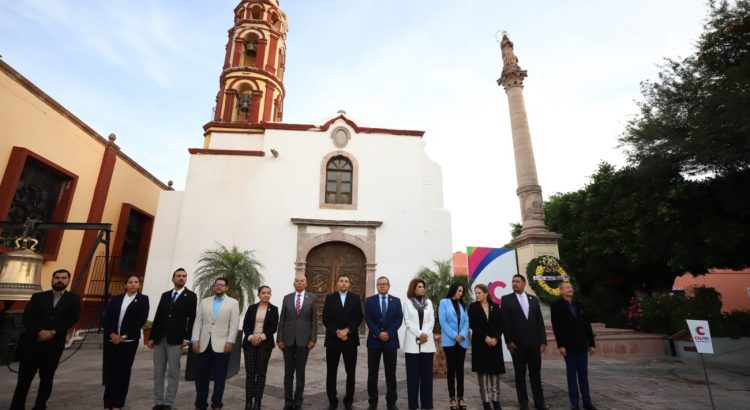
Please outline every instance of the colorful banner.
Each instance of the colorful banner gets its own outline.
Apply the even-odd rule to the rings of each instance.
[[[494,302],[500,304],[502,296],[512,292],[511,284],[512,278],[518,271],[515,250],[510,248],[467,247],[469,283],[472,285],[482,283],[487,285],[491,298]]]

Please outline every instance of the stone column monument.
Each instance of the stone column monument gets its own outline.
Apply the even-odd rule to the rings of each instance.
[[[496,82],[506,90],[510,115],[517,181],[518,186],[517,190],[522,216],[522,230],[520,235],[511,242],[517,251],[519,269],[520,273],[525,275],[526,267],[530,260],[540,255],[551,255],[559,258],[559,252],[557,244],[560,235],[548,230],[544,222],[544,211],[542,193],[538,180],[532,144],[523,95],[523,82],[528,72],[520,68],[513,46],[506,33],[504,33],[500,43],[503,62],[501,77]],[[527,286],[527,292],[532,290]]]

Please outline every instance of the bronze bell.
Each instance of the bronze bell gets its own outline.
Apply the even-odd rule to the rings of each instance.
[[[22,237],[15,240],[16,250],[2,254],[0,254],[0,301],[10,301],[29,300],[33,294],[42,291],[41,282],[41,270],[43,262],[43,257],[34,251],[38,242],[36,239],[28,237]]]

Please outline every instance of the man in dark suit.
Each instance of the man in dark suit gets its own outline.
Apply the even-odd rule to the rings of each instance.
[[[156,312],[147,346],[153,350],[154,376],[154,397],[155,403],[154,410],[170,410],[175,400],[179,383],[182,349],[188,345],[190,341],[197,308],[197,295],[185,287],[187,274],[183,268],[179,268],[172,274],[173,290],[162,293]],[[164,394],[164,374],[167,373],[168,384],[166,396]]]
[[[368,354],[368,376],[367,383],[369,403],[369,410],[377,410],[378,394],[378,379],[380,360],[382,354],[385,371],[387,410],[397,410],[396,372],[397,351],[400,347],[397,331],[403,323],[403,314],[400,299],[389,294],[390,283],[388,277],[382,276],[376,280],[377,294],[366,298],[364,315],[368,330],[367,344]]]
[[[362,307],[359,295],[349,292],[350,285],[350,279],[347,275],[343,274],[337,278],[337,291],[326,296],[322,316],[322,320],[326,330],[325,340],[327,369],[326,390],[329,402],[329,410],[336,409],[338,405],[337,391],[336,387],[338,366],[341,356],[343,356],[346,374],[346,392],[343,402],[346,410],[352,409],[354,393],[357,350],[359,343],[358,328],[363,319]]]
[[[54,375],[64,348],[68,329],[78,321],[80,314],[80,298],[76,295],[66,291],[71,276],[70,272],[64,269],[59,269],[52,274],[52,290],[36,293],[32,296],[25,310],[22,318],[25,330],[20,339],[21,356],[16,388],[13,397],[10,410],[24,410],[26,399],[31,384],[38,370],[40,379],[40,383],[33,409],[46,409],[46,403],[51,394]]]
[[[502,312],[505,341],[512,357],[515,375],[516,392],[521,409],[528,409],[528,398],[526,386],[526,370],[528,366],[530,384],[536,409],[547,409],[541,383],[541,355],[547,346],[546,332],[539,302],[537,298],[525,293],[526,281],[524,276],[517,274],[512,277],[512,287],[514,293],[502,296],[501,312]]]
[[[566,364],[569,398],[573,409],[579,409],[579,398],[583,400],[583,408],[589,410],[596,410],[591,400],[587,375],[588,355],[595,352],[595,343],[591,324],[586,311],[579,301],[573,300],[574,290],[572,284],[564,281],[560,286],[561,298],[551,305],[551,316],[553,329],[558,349]],[[579,397],[579,384],[581,397]]]
[[[281,307],[277,337],[277,345],[282,351],[284,358],[284,393],[285,399],[284,410],[301,410],[305,383],[305,369],[309,351],[315,347],[317,336],[317,311],[315,295],[305,291],[307,285],[306,276],[295,276],[294,283],[295,292],[289,294],[284,297]],[[293,390],[295,374],[297,383]]]

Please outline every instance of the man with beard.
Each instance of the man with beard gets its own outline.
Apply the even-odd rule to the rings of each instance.
[[[547,347],[546,332],[539,301],[536,297],[525,293],[526,278],[519,274],[515,274],[512,279],[512,288],[514,293],[502,296],[501,311],[503,319],[503,332],[508,349],[512,357],[515,376],[516,390],[520,408],[529,409],[529,401],[526,386],[526,371],[528,366],[530,384],[536,410],[548,409],[544,398],[541,380],[541,355]]]
[[[170,410],[176,398],[180,373],[180,360],[182,353],[182,349],[188,345],[191,337],[197,306],[197,295],[185,287],[187,273],[183,268],[179,268],[173,273],[172,280],[175,287],[171,290],[163,293],[157,308],[147,346],[153,350],[154,374],[154,386],[155,410]],[[168,384],[166,397],[164,393],[164,376],[166,372]]]
[[[219,409],[223,408],[223,397],[230,354],[239,328],[239,302],[225,294],[229,290],[227,278],[217,277],[212,285],[214,295],[203,299],[199,302],[194,324],[191,342],[198,364],[198,370],[195,382],[196,390],[195,410],[204,410],[208,408],[209,379],[213,374],[214,384],[214,390],[211,399],[211,409]]]
[[[327,370],[326,389],[329,402],[329,410],[337,409],[338,403],[336,384],[338,367],[341,356],[343,356],[346,375],[346,391],[343,401],[346,410],[351,410],[354,396],[356,363],[357,359],[357,348],[360,343],[359,339],[358,328],[363,319],[362,307],[359,295],[349,291],[351,285],[349,277],[345,274],[340,274],[337,280],[337,292],[329,293],[325,300],[322,315],[322,321],[326,330],[325,341]]]
[[[47,401],[51,394],[54,375],[64,348],[68,329],[78,321],[80,314],[80,297],[66,290],[72,274],[66,269],[59,269],[52,274],[52,290],[33,294],[23,314],[23,322],[25,330],[20,339],[20,362],[17,383],[10,408],[12,410],[23,410],[31,383],[38,370],[40,379],[39,387],[33,409],[45,409]]]

